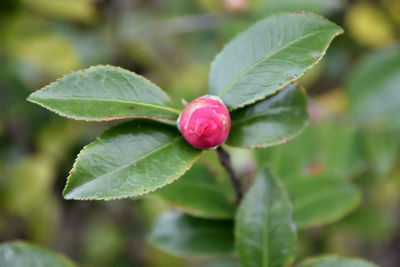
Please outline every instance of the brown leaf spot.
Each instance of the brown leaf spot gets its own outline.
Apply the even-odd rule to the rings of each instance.
[[[110,115],[107,115],[105,119],[106,121],[110,121],[113,120],[118,118]]]
[[[280,140],[279,140],[281,144],[283,144],[289,141],[287,138],[280,138]]]
[[[324,165],[319,162],[313,162],[308,166],[307,171],[308,174],[313,176],[316,175],[321,175],[324,171],[325,170]]]

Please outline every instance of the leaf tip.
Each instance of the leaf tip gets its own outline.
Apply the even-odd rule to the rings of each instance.
[[[31,95],[30,93],[26,99],[26,101],[33,103],[37,104],[36,103],[36,99],[35,94],[36,96],[37,92],[32,92]]]
[[[68,184],[67,184],[62,193],[63,198],[66,200],[70,200],[74,199],[72,195],[71,197],[71,192],[69,192],[68,188]]]

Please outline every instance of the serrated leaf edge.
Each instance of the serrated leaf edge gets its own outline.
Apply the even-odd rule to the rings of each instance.
[[[97,122],[101,122],[115,120],[134,118],[145,118],[167,120],[171,120],[175,122],[176,118],[163,117],[149,116],[118,116],[120,117],[109,116],[103,119],[78,118],[72,117],[64,113],[51,108],[31,98],[35,95],[35,93],[47,90],[50,87],[68,75],[79,72],[83,73],[94,70],[98,67],[105,67],[112,68],[140,76],[144,81],[151,84],[159,89],[169,100],[172,105],[172,98],[163,90],[155,84],[143,76],[140,75],[118,66],[114,66],[107,64],[104,65],[100,64],[98,65],[83,69],[75,71],[71,71],[70,73],[66,74],[40,89],[31,93],[26,99],[27,101],[38,105],[58,115],[66,118],[78,121]],[[170,106],[159,106],[165,108],[163,109],[168,110],[172,113],[177,113],[177,118],[181,111],[181,110],[175,108]],[[132,101],[133,104],[137,103],[136,101]]]
[[[244,107],[253,104],[266,98],[271,95],[276,93],[283,89],[290,84],[298,80],[307,72],[322,60],[326,53],[330,45],[335,38],[340,35],[344,33],[344,30],[340,26],[333,22],[327,19],[320,15],[316,14],[312,12],[303,13],[303,12],[299,13],[295,12],[277,12],[279,13],[274,13],[264,18],[265,19],[274,16],[282,14],[292,14],[297,13],[295,14],[309,15],[317,17],[330,23],[338,27],[338,31],[328,40],[327,45],[323,48],[322,52],[312,65],[308,67],[305,71],[290,81],[284,84],[279,88],[278,88],[272,93],[259,98],[255,99],[233,108],[231,107],[227,107],[230,112]],[[212,69],[212,67],[219,54],[224,50],[227,45],[243,32],[247,30],[248,28],[243,31],[239,33],[233,38],[228,42],[227,42],[216,56],[212,62],[210,68],[210,72]]]
[[[101,135],[96,138],[96,140],[89,144],[84,146],[78,154],[75,160],[72,168],[69,173],[69,176],[67,177],[67,181],[62,194],[64,198],[64,199],[69,200],[106,200],[104,201],[115,200],[133,198],[141,197],[142,196],[153,192],[161,188],[170,184],[178,179],[187,171],[191,168],[193,164],[197,161],[200,156],[202,150],[199,150],[199,152],[194,159],[187,164],[186,165],[178,174],[174,179],[173,176],[167,178],[167,183],[152,190],[149,190],[141,194],[124,196],[120,197],[102,198],[95,198],[97,197],[91,198],[92,197],[84,198],[66,198],[66,196],[65,192],[69,184],[72,175],[77,166],[76,166],[78,162],[81,155],[89,148],[95,144],[95,142],[100,140]],[[184,137],[179,137],[175,139],[182,138]]]

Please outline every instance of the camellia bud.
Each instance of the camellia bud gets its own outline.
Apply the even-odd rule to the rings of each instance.
[[[180,131],[188,143],[197,148],[204,149],[212,149],[217,147],[225,141],[229,134],[231,123],[228,110],[219,97],[209,95],[205,95],[194,100],[187,104],[179,116],[177,123]]]

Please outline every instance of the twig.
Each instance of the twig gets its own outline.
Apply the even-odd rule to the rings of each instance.
[[[237,203],[240,203],[241,200],[243,195],[242,189],[239,178],[237,176],[232,167],[231,162],[230,156],[228,152],[221,147],[223,146],[219,146],[217,149],[218,156],[221,163],[229,175],[235,191],[237,199]]]

